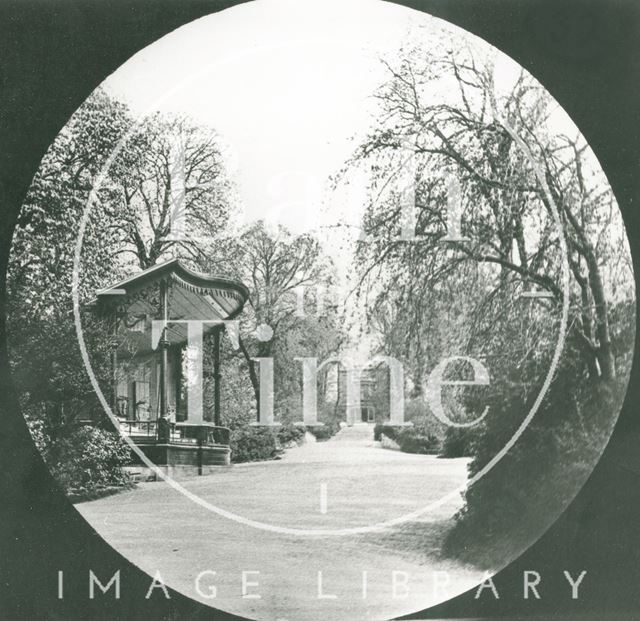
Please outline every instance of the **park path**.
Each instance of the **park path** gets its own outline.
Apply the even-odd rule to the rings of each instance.
[[[77,505],[78,510],[107,542],[152,576],[158,570],[169,587],[208,604],[249,618],[292,621],[386,619],[421,609],[474,587],[483,578],[479,571],[439,558],[437,553],[442,537],[461,501],[452,499],[420,518],[420,523],[360,535],[318,536],[280,534],[237,523],[203,508],[163,482],[141,484],[133,491]],[[236,465],[203,477],[180,481],[184,488],[211,503],[253,520],[298,529],[337,529],[366,526],[397,517],[443,496],[466,481],[466,460],[406,454],[381,448],[373,439],[372,428],[363,424],[342,430],[328,442],[311,443],[287,450],[282,460]],[[242,571],[250,581],[259,582],[245,594],[260,594],[260,599],[242,598]],[[199,593],[196,584],[200,572],[215,572],[201,575]],[[215,584],[215,599],[207,589]]]

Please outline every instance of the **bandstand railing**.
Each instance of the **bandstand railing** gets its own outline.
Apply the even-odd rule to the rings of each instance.
[[[229,428],[207,424],[202,425],[179,422],[167,422],[168,428],[168,434],[165,439],[171,444],[181,445],[206,446],[222,445],[229,446]],[[159,442],[158,421],[154,420],[120,420],[120,430],[128,436],[137,444],[151,444]]]

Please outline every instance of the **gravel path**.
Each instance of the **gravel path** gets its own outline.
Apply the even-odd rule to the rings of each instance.
[[[471,588],[483,578],[479,571],[437,558],[439,544],[461,502],[457,496],[409,524],[412,546],[403,545],[403,526],[356,536],[302,536],[275,533],[247,526],[207,511],[165,483],[142,483],[135,490],[75,506],[106,541],[152,576],[158,570],[167,585],[215,607],[256,619],[293,621],[383,619],[418,610]],[[466,482],[466,460],[414,455],[383,449],[373,441],[370,427],[345,429],[330,441],[289,449],[282,460],[233,466],[204,477],[181,481],[186,489],[211,503],[250,519],[285,527],[303,529],[338,529],[364,527],[410,513],[446,495]],[[242,571],[247,582],[259,583],[247,587],[245,595],[257,595],[261,598],[242,597]],[[416,528],[424,534],[424,545],[414,546]],[[215,598],[209,598],[211,584],[216,586]]]

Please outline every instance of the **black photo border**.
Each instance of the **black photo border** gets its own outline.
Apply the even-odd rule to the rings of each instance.
[[[73,112],[105,78],[138,51],[183,24],[238,3],[209,0],[1,0],[0,7],[0,268],[5,274],[12,231],[23,199],[44,153]],[[9,373],[6,351],[5,290],[0,293],[0,620],[123,620],[237,619],[172,591],[170,601],[158,593],[148,600],[144,599],[151,579],[108,546],[81,517],[55,485],[32,442],[20,412]],[[528,69],[555,96],[581,130],[602,164],[618,200],[628,232],[638,284],[640,248],[640,68],[640,3],[636,0],[421,0],[402,4],[441,17],[485,39]],[[494,578],[501,599],[486,594],[476,601],[473,591],[408,619],[475,618],[640,619],[640,423],[637,411],[640,394],[639,366],[635,363],[625,404],[609,446],[584,488],[554,526],[527,552]],[[98,570],[105,579],[120,569],[123,588],[119,601],[106,596],[88,600],[88,570]],[[522,598],[522,576],[524,570],[536,570],[542,575],[541,600]],[[579,600],[573,600],[562,571],[587,572]],[[57,571],[65,572],[65,599],[57,600]]]

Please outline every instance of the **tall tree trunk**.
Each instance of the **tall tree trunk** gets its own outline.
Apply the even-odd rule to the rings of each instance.
[[[611,342],[609,321],[608,314],[608,306],[604,292],[604,288],[600,271],[596,258],[591,248],[588,248],[586,259],[589,272],[589,281],[595,309],[595,316],[596,320],[595,333],[598,343],[598,351],[597,356],[603,380],[608,381],[614,379],[616,375],[615,364]]]
[[[588,275],[584,274],[579,264],[579,258],[577,261],[572,259],[571,253],[569,253],[569,264],[575,279],[579,286],[580,290],[581,309],[580,310],[580,326],[577,331],[585,343],[585,349],[587,357],[587,365],[590,379],[597,379],[600,374],[600,370],[597,355],[597,347],[595,342],[593,322],[593,302]]]
[[[585,278],[579,282],[581,290],[581,300],[582,310],[581,314],[583,331],[590,344],[594,342],[593,333],[593,323],[591,313],[591,306],[592,300],[589,294],[589,289]],[[590,348],[588,362],[589,377],[593,379],[597,378],[599,374],[598,371],[597,352]]]
[[[251,355],[248,351],[241,337],[239,337],[239,343],[240,349],[247,362],[250,380],[253,389],[256,406],[257,418],[259,421],[260,393],[260,384],[258,376],[256,372],[255,365],[256,364]]]
[[[588,238],[583,225],[577,219],[569,207],[561,202],[557,193],[552,190],[558,205],[562,207],[565,214],[578,239],[576,250],[583,256],[587,266],[589,285],[594,306],[595,316],[595,335],[597,342],[597,358],[602,380],[607,381],[612,380],[616,375],[614,358],[611,343],[608,313],[608,305],[606,299],[600,270],[593,245]],[[553,181],[550,171],[547,171],[547,180],[551,189]]]

